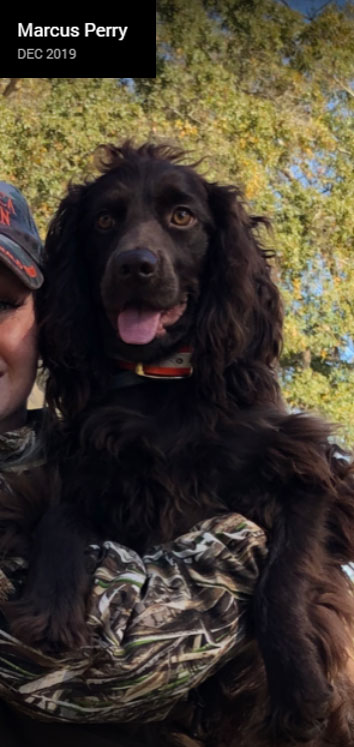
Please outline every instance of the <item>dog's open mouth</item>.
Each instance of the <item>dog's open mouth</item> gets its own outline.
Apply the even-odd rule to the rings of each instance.
[[[156,338],[163,337],[167,332],[166,328],[176,323],[183,314],[187,305],[187,299],[167,310],[162,309],[158,310],[145,306],[129,305],[118,313],[117,322],[118,333],[123,342],[133,345],[146,345]]]

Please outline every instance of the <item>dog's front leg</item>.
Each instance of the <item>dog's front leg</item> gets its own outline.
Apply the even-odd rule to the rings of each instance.
[[[313,564],[319,562],[323,549],[322,537],[326,513],[326,499],[298,490],[292,494],[288,494],[272,527],[269,545],[269,556],[255,593],[255,630],[265,664],[272,706],[271,723],[273,733],[276,738],[306,742],[317,737],[325,727],[332,687],[327,682],[316,641],[316,633],[311,626],[307,605],[309,579],[313,570]]]
[[[24,590],[20,599],[6,603],[4,611],[9,620],[12,633],[25,642],[52,647],[71,648],[76,645],[84,644],[87,640],[87,631],[85,623],[85,597],[87,592],[89,579],[85,561],[85,547],[88,541],[77,519],[68,504],[60,504],[47,509],[34,531],[31,544],[28,574]]]

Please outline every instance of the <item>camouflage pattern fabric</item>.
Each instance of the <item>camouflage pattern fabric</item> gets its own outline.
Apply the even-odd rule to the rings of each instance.
[[[94,723],[161,720],[188,692],[210,676],[247,644],[245,614],[266,553],[265,535],[257,526],[238,515],[232,514],[203,521],[187,534],[164,546],[156,547],[141,558],[133,551],[114,542],[88,548],[93,568],[93,580],[88,605],[88,624],[91,635],[90,645],[62,654],[50,655],[25,645],[10,635],[4,618],[0,618],[0,697],[32,717],[53,721]],[[26,573],[26,562],[19,558],[9,558],[0,563],[0,598],[7,598],[21,589]]]

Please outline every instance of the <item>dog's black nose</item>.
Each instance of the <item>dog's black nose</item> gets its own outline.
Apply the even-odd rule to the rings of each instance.
[[[150,250],[143,248],[138,248],[130,250],[124,251],[116,258],[116,265],[120,276],[142,279],[149,279],[155,273],[157,266],[157,257]]]

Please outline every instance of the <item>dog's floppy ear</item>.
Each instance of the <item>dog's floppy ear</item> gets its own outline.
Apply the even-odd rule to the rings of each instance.
[[[243,367],[248,377],[261,368],[274,379],[272,367],[280,353],[282,337],[282,307],[279,291],[272,280],[267,251],[263,250],[255,234],[256,227],[260,222],[267,223],[265,219],[249,216],[244,209],[237,188],[208,184],[209,206],[215,221],[203,273],[196,329],[195,350],[196,374],[200,370],[208,370],[214,379],[214,388],[221,388],[225,373],[233,362],[240,372]]]
[[[39,350],[44,369],[48,372],[46,390],[49,408],[57,408],[65,415],[73,415],[84,406],[91,394],[91,382],[94,371],[94,353],[97,336],[97,325],[90,302],[89,285],[86,270],[78,249],[78,216],[80,204],[87,189],[86,185],[70,186],[68,194],[62,201],[49,229],[45,247],[44,272],[44,284],[37,294],[36,309],[39,328]]]

